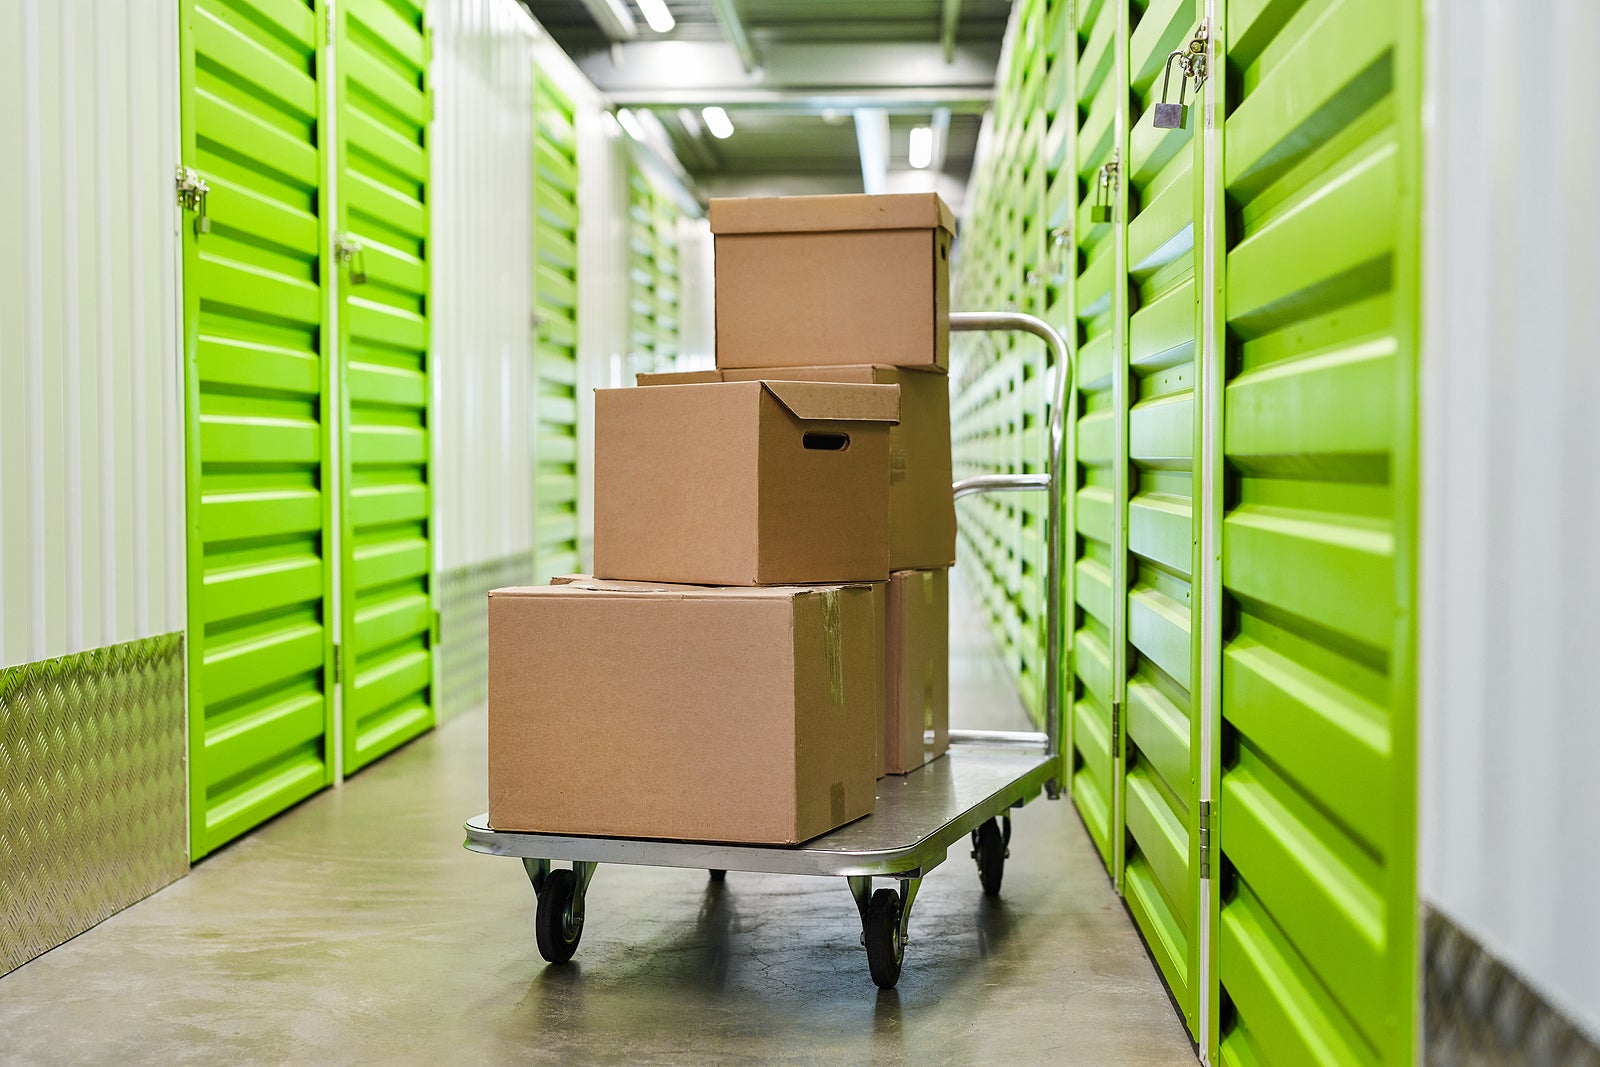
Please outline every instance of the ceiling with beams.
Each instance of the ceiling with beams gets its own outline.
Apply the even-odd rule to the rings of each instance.
[[[556,41],[618,106],[653,114],[682,167],[704,196],[862,191],[864,141],[858,137],[858,108],[887,116],[887,168],[892,189],[913,188],[921,180],[958,202],[969,176],[983,113],[992,94],[994,72],[1012,0],[665,0],[676,24],[666,34],[651,31],[636,0],[521,0]],[[908,160],[911,129],[930,125],[936,130],[933,166],[918,174]],[[719,140],[703,127],[702,108],[724,106],[735,127],[732,136]],[[632,28],[618,24],[618,7],[631,16]],[[749,47],[736,47],[741,34]]]

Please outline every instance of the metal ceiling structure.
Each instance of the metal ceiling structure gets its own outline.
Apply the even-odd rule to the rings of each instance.
[[[675,25],[666,33],[652,31],[638,0],[522,0],[539,22],[618,108],[651,113],[687,174],[705,196],[861,191],[865,188],[936,189],[953,202],[961,200],[970,173],[983,113],[992,99],[994,75],[1012,0],[665,0]],[[908,155],[911,130],[921,125],[935,128],[933,160],[925,170],[912,169]],[[702,109],[724,107],[735,128],[730,138],[718,139],[703,127]]]

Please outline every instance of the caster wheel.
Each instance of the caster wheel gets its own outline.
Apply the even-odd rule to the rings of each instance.
[[[536,917],[536,940],[541,956],[551,964],[568,963],[578,946],[584,921],[581,906],[576,903],[576,873],[568,869],[557,869],[549,872],[538,898]]]
[[[988,896],[999,896],[1007,853],[1007,842],[996,819],[990,819],[981,825],[974,835],[974,854],[983,891]]]
[[[725,881],[727,873],[726,869],[709,869],[709,877],[712,882],[720,883]]]
[[[889,888],[877,889],[870,899],[864,929],[864,938],[872,980],[882,989],[891,989],[895,987],[901,972],[904,948],[901,932],[901,899],[896,890]]]

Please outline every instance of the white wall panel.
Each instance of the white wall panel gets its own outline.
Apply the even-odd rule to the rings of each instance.
[[[1600,1039],[1600,781],[1600,690],[1594,666],[1600,643],[1600,468],[1595,421],[1600,405],[1600,141],[1595,123],[1593,42],[1600,38],[1600,6],[1590,0],[1434,0],[1430,49],[1423,431],[1421,891],[1427,901],[1469,932],[1595,1038]]]
[[[182,629],[184,579],[182,418],[177,327],[177,212],[172,174],[178,160],[177,1],[9,0],[0,6],[0,314],[0,667],[38,660]]]
[[[533,22],[516,0],[453,0],[435,5],[432,72],[436,109],[432,136],[433,340],[437,387],[435,481],[439,565],[444,571],[533,550],[531,376],[534,347],[532,176]]]

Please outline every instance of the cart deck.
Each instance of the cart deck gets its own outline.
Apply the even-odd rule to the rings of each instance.
[[[486,814],[466,822],[466,849],[487,854],[523,858],[816,876],[919,877],[942,863],[949,848],[978,829],[981,824],[1038,796],[1047,780],[1059,778],[1058,757],[1030,751],[955,742],[945,756],[903,776],[891,775],[879,780],[875,812],[799,846],[765,846],[512,832],[490,830]]]
[[[1054,361],[1046,473],[980,475],[954,484],[955,497],[987,492],[1042,491],[1046,493],[1045,731],[1036,734],[953,730],[946,755],[910,773],[880,778],[874,813],[795,847],[495,831],[484,814],[466,822],[466,848],[480,853],[521,858],[538,898],[535,927],[540,954],[552,964],[569,961],[582,933],[586,890],[599,862],[706,869],[718,880],[728,871],[845,877],[857,905],[872,978],[881,989],[898,983],[911,908],[923,876],[943,862],[950,847],[968,836],[984,893],[998,895],[1010,839],[1010,810],[1044,793],[1056,800],[1063,777],[1060,756],[1061,585],[1057,571],[1062,559],[1062,534],[1057,512],[1064,459],[1063,414],[1072,376],[1071,355],[1059,334],[1039,317],[1014,312],[949,314],[951,331],[1022,331],[1044,340]],[[872,888],[874,877],[898,880],[899,888]],[[571,861],[571,869],[552,867],[555,860]]]

